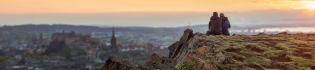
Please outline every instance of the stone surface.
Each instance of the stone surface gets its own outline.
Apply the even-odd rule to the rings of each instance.
[[[196,35],[201,36],[203,34],[199,32],[197,32],[193,35]]]
[[[148,60],[145,65],[146,66],[153,68],[159,69],[163,67],[162,63],[163,64],[165,64],[170,63],[170,62],[169,58],[165,55],[157,53],[153,53]]]
[[[177,55],[179,51],[179,50],[176,49],[180,49],[182,47],[183,43],[179,41],[178,41],[174,43],[170,46],[168,48],[170,52],[169,53],[169,58],[174,58],[174,55]]]
[[[139,65],[138,68],[141,70],[155,70],[152,68],[148,67]]]
[[[183,45],[184,44],[193,36],[193,30],[189,29],[186,29],[184,32],[183,36],[181,37],[180,41],[178,41],[174,43],[170,46],[168,47],[169,51],[170,49],[169,58],[173,59],[178,53]]]
[[[184,66],[186,66],[192,62],[194,61],[195,63],[195,70],[219,70],[219,68],[214,64],[211,63],[213,62],[221,64],[225,61],[226,61],[226,57],[222,52],[218,50],[223,44],[220,40],[207,39],[208,37],[209,36],[205,36],[201,35],[202,36],[195,35],[185,44],[183,46],[180,50],[180,51],[176,57],[171,61],[171,65],[175,68],[177,68],[181,65],[184,64]]]
[[[192,30],[188,28],[188,29],[185,30],[183,35],[180,39],[180,42],[185,43],[193,36],[193,30]]]
[[[107,61],[106,60],[106,64],[103,66],[102,70],[140,70],[137,65],[134,64],[125,59],[117,57],[109,57]]]
[[[178,66],[182,65],[182,63],[184,63],[185,58],[191,53],[192,53],[193,50],[192,49],[195,42],[195,38],[199,36],[194,36],[194,37],[190,39],[187,43],[183,45],[181,49],[179,51],[178,55],[175,55],[177,56],[173,58],[171,62],[171,65],[175,68],[180,67]]]

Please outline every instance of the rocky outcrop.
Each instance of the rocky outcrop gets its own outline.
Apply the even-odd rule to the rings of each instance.
[[[176,56],[179,52],[180,51],[176,49],[180,49],[182,47],[183,43],[179,41],[178,41],[174,43],[170,46],[168,48],[170,52],[169,53],[169,58],[174,58],[174,56]]]
[[[193,61],[194,61],[196,65],[195,64],[195,69],[198,70],[219,70],[219,68],[214,64],[222,64],[225,60],[226,62],[227,57],[219,50],[220,48],[223,44],[220,40],[215,40],[210,38],[215,36],[211,36],[203,35],[201,36],[195,36],[186,43],[181,50],[182,50],[180,54],[178,54],[173,60],[175,61],[172,61],[172,66],[174,66],[176,68],[180,66],[182,64],[188,65],[189,64]],[[208,59],[209,60],[204,60],[204,59]]]
[[[132,70],[136,69],[147,70],[153,69],[170,70],[174,70],[184,64],[186,66],[192,62],[195,62],[195,67],[194,65],[195,70],[219,70],[218,66],[215,64],[219,64],[225,62],[232,62],[229,59],[223,52],[219,51],[220,47],[224,44],[218,39],[213,39],[217,37],[213,36],[208,36],[204,34],[197,32],[194,36],[193,31],[194,30],[188,29],[186,29],[183,35],[180,40],[174,43],[170,46],[168,48],[170,52],[168,56],[162,54],[156,53],[152,54],[151,56],[146,63],[145,66],[138,66],[138,67],[130,65],[131,64],[122,63],[118,60],[114,61],[111,58],[111,62],[109,63],[106,62],[105,66],[103,68],[107,69],[110,68],[114,68],[127,67]],[[118,65],[120,65],[122,66],[117,66]],[[122,59],[120,60],[125,60],[123,59]],[[206,60],[203,59],[208,59]],[[112,66],[115,65],[116,65],[116,66]]]
[[[210,38],[214,36],[200,35],[202,36],[194,35],[189,41],[183,45],[179,52],[181,52],[172,59],[171,64],[174,68],[176,68],[183,64],[187,65],[194,61],[195,62],[196,62],[195,68],[199,70],[200,69],[213,70],[217,70],[218,68],[210,63],[210,65],[208,62],[204,62],[204,60],[197,58],[204,57],[202,58],[207,57],[205,58],[212,60],[210,61],[215,61],[218,63],[222,63],[226,59],[224,54],[222,54],[222,52],[218,50],[221,45],[222,47],[223,43],[219,41],[221,40],[213,40]]]
[[[180,38],[180,42],[185,43],[193,36],[193,30],[189,29],[186,29],[184,32],[183,36]]]
[[[105,65],[103,66],[102,70],[140,70],[140,68],[138,68],[138,66],[132,63],[125,59],[117,57],[109,57],[108,60],[107,60]]]
[[[169,58],[173,59],[179,52],[180,49],[182,48],[183,44],[187,42],[193,35],[193,30],[189,29],[186,29],[184,32],[183,36],[179,39],[181,40],[174,43],[170,46],[168,48],[170,52],[169,54]]]
[[[171,60],[165,55],[157,53],[153,53],[148,60],[145,65],[146,66],[150,67],[151,68],[160,69],[164,67],[165,69],[165,65],[166,66],[170,65]]]

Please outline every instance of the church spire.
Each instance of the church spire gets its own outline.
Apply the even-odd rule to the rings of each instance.
[[[111,44],[111,49],[115,49],[113,50],[118,51],[118,49],[116,45],[116,41],[114,28],[113,26],[112,31]]]
[[[34,43],[37,44],[38,42],[37,41],[37,37],[35,33],[34,38]]]
[[[43,37],[42,32],[40,32],[39,41],[40,44],[43,44]]]
[[[114,26],[113,28],[112,26],[112,38],[115,38]]]

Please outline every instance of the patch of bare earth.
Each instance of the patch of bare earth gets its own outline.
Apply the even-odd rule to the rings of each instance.
[[[268,44],[264,44],[267,45],[267,47],[273,47],[279,42],[272,40],[266,40],[262,39],[258,39],[256,40],[252,40],[255,41],[265,41],[270,43]]]
[[[239,49],[227,49],[224,51],[236,53],[237,53],[238,55],[239,51],[242,51]]]
[[[312,69],[310,70],[315,70],[315,66],[314,66],[310,68]]]
[[[300,49],[296,55],[295,53],[295,56],[302,57],[305,59],[312,59],[312,55],[307,55],[302,53],[306,52],[310,52],[312,50]]]
[[[287,59],[285,59],[285,55],[284,55],[280,56],[281,57],[270,59],[272,60],[271,65],[271,67],[266,67],[272,69],[286,70],[288,69],[284,66],[281,66],[277,63],[282,62],[293,62],[291,60]]]
[[[263,68],[257,65],[249,65],[250,68],[253,68],[257,70],[265,70]]]

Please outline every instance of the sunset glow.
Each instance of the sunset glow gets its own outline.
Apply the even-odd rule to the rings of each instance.
[[[0,0],[0,24],[14,25],[23,24],[57,24],[67,24],[84,25],[91,24],[95,25],[126,26],[139,26],[162,27],[170,27],[185,26],[189,24],[194,25],[199,25],[208,23],[210,17],[214,11],[221,13],[225,13],[229,18],[233,22],[237,25],[264,25],[268,24],[272,25],[277,24],[284,24],[282,25],[298,23],[305,24],[302,26],[314,25],[315,0]]]
[[[204,12],[221,11],[238,12],[255,11],[264,10],[277,9],[284,10],[288,10],[292,7],[299,7],[303,5],[304,4],[305,5],[304,1],[299,1],[293,0],[295,1],[287,0],[1,0],[0,3],[0,14],[3,13],[15,13],[19,14],[36,13],[93,13],[116,12],[183,12],[187,11],[194,12]],[[307,1],[308,3],[311,1]]]
[[[315,5],[313,4],[309,4],[308,7],[308,9],[312,9],[311,10],[315,9]]]

